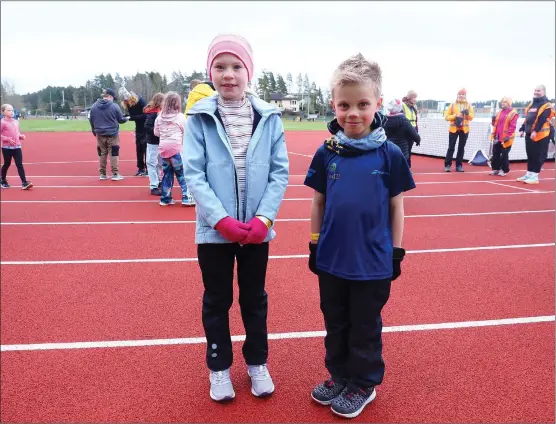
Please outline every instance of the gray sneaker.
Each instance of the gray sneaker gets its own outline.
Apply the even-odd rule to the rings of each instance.
[[[107,180],[110,178],[105,174],[101,174],[100,176],[100,180]]]
[[[216,372],[210,371],[210,397],[214,400],[219,402],[228,401],[234,399],[235,395],[232,383],[230,377],[230,371],[228,368],[227,370],[221,371]]]
[[[122,180],[125,178],[119,174],[113,174],[112,178],[110,178],[114,181],[117,181]]]
[[[370,387],[369,389],[365,390],[361,388],[351,387],[348,385],[339,396],[334,399],[331,404],[331,409],[334,414],[347,418],[354,418],[361,414],[365,407],[375,399],[376,395],[376,391],[374,387]]]
[[[345,389],[346,385],[345,380],[336,381],[330,378],[322,383],[316,386],[313,390],[311,394],[312,399],[318,403],[322,405],[330,405],[335,398]]]
[[[266,364],[262,365],[254,366],[248,366],[248,374],[251,379],[252,385],[251,391],[254,396],[259,397],[269,396],[274,392],[275,388],[272,379],[270,375]]]

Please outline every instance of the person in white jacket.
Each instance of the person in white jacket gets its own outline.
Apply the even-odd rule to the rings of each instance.
[[[172,190],[175,176],[182,190],[182,206],[192,206],[195,204],[193,198],[188,192],[186,182],[184,178],[184,170],[182,156],[183,144],[185,125],[185,117],[181,110],[181,98],[178,93],[171,91],[165,95],[161,112],[156,118],[154,128],[154,134],[160,138],[159,151],[162,161],[163,168],[162,191],[160,202],[161,206],[176,204],[172,197]]]

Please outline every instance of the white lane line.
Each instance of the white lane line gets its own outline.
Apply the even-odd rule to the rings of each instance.
[[[0,203],[15,204],[54,204],[95,203],[145,203],[158,204],[158,201],[154,200],[1,200]],[[412,195],[404,196],[405,199],[434,198],[468,197],[485,196],[497,196],[520,195],[554,194],[554,191],[535,191],[531,192],[512,192],[490,193],[473,193],[451,194],[425,195]],[[286,198],[282,201],[311,201],[314,199],[313,198]]]
[[[57,260],[35,261],[1,261],[0,265],[51,265],[74,264],[102,264],[125,263],[156,263],[179,262],[193,262],[197,261],[197,257],[190,257],[186,258],[152,258],[130,259],[94,259],[72,260]],[[552,247],[556,243],[540,243],[538,244],[504,245],[454,248],[427,249],[425,250],[409,250],[405,252],[408,254],[417,254],[440,253],[472,251],[493,250],[532,248]],[[310,256],[306,254],[300,254],[296,255],[271,255],[268,259],[304,259]]]
[[[49,350],[88,349],[156,346],[169,345],[197,345],[206,343],[206,337],[191,337],[189,338],[155,339],[137,340],[120,340],[85,342],[51,343],[29,344],[12,344],[0,346],[1,352]],[[555,315],[547,316],[521,317],[474,321],[449,322],[425,324],[390,326],[382,328],[384,333],[400,333],[422,331],[447,330],[471,328],[491,327],[509,325],[518,325],[542,323],[550,323],[555,321]],[[269,333],[268,340],[302,339],[311,338],[322,338],[326,335],[326,331],[305,331],[299,332]],[[235,335],[231,337],[232,342],[245,341],[245,335]]]
[[[299,153],[291,152],[288,151],[287,153],[291,155],[300,156],[304,157],[313,158],[314,155],[303,154]]]
[[[511,188],[516,189],[522,190],[530,192],[537,192],[537,190],[528,189],[523,187],[513,186],[509,184],[505,184],[497,182],[489,181],[490,184],[507,187]]]
[[[82,221],[38,222],[1,222],[0,225],[9,226],[42,225],[42,226],[55,225],[122,225],[135,224],[139,225],[174,224],[195,224],[196,220],[182,220],[178,221],[168,220],[160,221]],[[451,217],[474,216],[529,214],[542,213],[551,213],[556,211],[553,208],[548,210],[534,210],[512,211],[486,212],[443,214],[406,215],[405,218],[432,218]],[[279,218],[274,222],[309,222],[310,218]]]
[[[100,162],[97,160],[91,160],[89,161],[62,161],[42,162],[24,162],[23,165],[31,165],[50,164],[66,164],[87,163],[93,163],[97,164]],[[119,162],[136,162],[136,160],[126,160],[120,159]]]

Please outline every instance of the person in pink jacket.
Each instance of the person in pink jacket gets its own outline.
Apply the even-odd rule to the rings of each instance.
[[[181,153],[183,149],[183,143],[186,118],[181,112],[181,98],[178,93],[171,91],[165,95],[161,112],[156,118],[154,128],[154,134],[160,138],[159,151],[162,161],[163,168],[162,191],[160,202],[161,207],[176,203],[172,198],[172,190],[175,176],[182,190],[182,206],[192,206],[195,204],[192,197],[188,192],[186,182],[184,176],[184,169]]]
[[[25,135],[20,133],[19,122],[14,117],[14,110],[11,104],[2,104],[1,109],[3,116],[1,120],[1,134],[2,154],[4,161],[1,171],[1,179],[0,183],[2,188],[11,188],[7,181],[7,172],[13,158],[15,162],[18,172],[22,182],[22,190],[30,189],[34,185],[29,181],[27,181],[23,167],[22,150],[21,140],[25,140]]]

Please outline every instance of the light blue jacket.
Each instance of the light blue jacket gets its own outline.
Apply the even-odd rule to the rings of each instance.
[[[253,107],[262,116],[248,146],[246,164],[245,200],[241,209],[238,194],[237,178],[231,145],[222,123],[215,114],[217,110],[217,94],[198,101],[189,111],[184,136],[184,152],[183,157],[185,181],[196,201],[196,233],[195,240],[196,244],[213,243],[230,243],[214,227],[219,221],[227,216],[246,222],[250,221],[256,215],[262,215],[274,222],[287,187],[289,170],[289,164],[280,112],[273,106],[254,96],[247,96]],[[277,235],[272,227],[264,241],[270,241]]]

